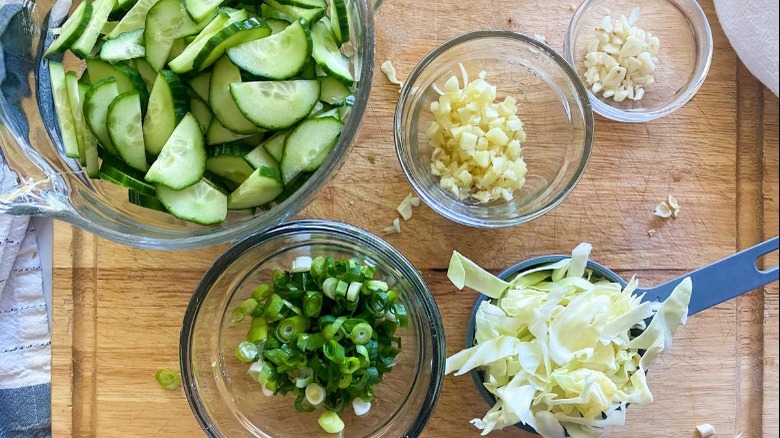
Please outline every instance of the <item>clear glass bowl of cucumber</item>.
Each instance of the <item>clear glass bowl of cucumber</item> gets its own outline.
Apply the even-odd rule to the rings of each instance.
[[[374,60],[373,9],[370,0],[270,0],[259,6],[201,0],[99,0],[89,3],[42,0],[0,4],[0,152],[0,213],[47,216],[67,221],[102,237],[125,244],[156,249],[194,248],[234,240],[284,221],[305,207],[339,166],[355,139],[368,99]]]
[[[235,352],[237,345],[247,338],[253,326],[247,317],[237,323],[233,311],[252,296],[258,285],[270,282],[276,269],[287,271],[300,258],[332,257],[336,260],[354,259],[361,266],[375,266],[374,278],[385,282],[405,308],[409,323],[396,331],[401,346],[392,366],[375,385],[370,410],[359,417],[350,402],[339,415],[344,423],[343,436],[358,437],[415,437],[420,435],[435,409],[443,383],[445,355],[445,340],[441,317],[432,294],[416,269],[404,256],[386,242],[362,229],[342,223],[318,220],[308,220],[284,223],[259,234],[252,235],[227,250],[208,270],[195,290],[185,314],[180,341],[180,358],[184,390],[194,414],[208,437],[317,437],[336,436],[325,433],[317,422],[324,408],[319,407],[312,412],[296,411],[296,396],[289,392],[285,395],[265,395],[261,384],[249,372],[250,365],[239,360]]]

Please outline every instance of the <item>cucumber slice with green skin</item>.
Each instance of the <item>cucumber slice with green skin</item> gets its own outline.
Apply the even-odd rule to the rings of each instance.
[[[204,174],[204,180],[206,180],[216,188],[220,191],[227,196],[241,184],[237,183],[210,172],[207,170]]]
[[[309,24],[314,23],[319,20],[325,15],[326,9],[324,8],[303,8],[295,6],[285,5],[276,0],[265,0],[265,3],[287,16],[293,19],[303,19]]]
[[[202,133],[196,118],[189,112],[181,121],[166,142],[157,158],[149,169],[145,176],[147,182],[160,184],[175,190],[180,190],[199,182],[205,170],[206,154]]]
[[[347,117],[351,111],[352,107],[352,106],[348,104],[337,108],[339,113],[339,116],[340,120],[344,121]]]
[[[147,152],[153,156],[159,154],[165,143],[178,124],[189,110],[189,101],[185,87],[177,75],[164,69],[158,75],[151,92],[148,108],[143,124],[144,141]]]
[[[248,12],[244,10],[240,10],[230,13],[222,11],[209,23],[187,47],[182,54],[169,62],[169,68],[179,74],[186,73],[193,70],[194,62],[196,58],[201,51],[208,43],[211,38],[219,33],[224,28],[233,23],[248,19]]]
[[[241,83],[240,70],[230,60],[226,55],[218,60],[214,65],[210,82],[209,97],[209,104],[214,115],[224,127],[234,132],[241,134],[250,134],[258,132],[258,127],[251,121],[244,116],[237,106],[231,94],[231,85],[236,85]],[[262,103],[256,102],[256,110],[257,108]]]
[[[112,12],[121,12],[122,16],[134,6],[138,0],[118,0]]]
[[[130,60],[130,66],[138,71],[149,92],[152,90],[154,82],[156,79],[157,74],[145,58],[137,58]]]
[[[190,110],[197,120],[201,128],[202,132],[206,133],[210,125],[212,118],[212,114],[210,109],[204,101],[197,97],[192,97],[190,101]]]
[[[88,126],[84,114],[84,104],[87,92],[91,86],[81,83],[77,83],[78,91],[78,99],[79,105],[77,109],[72,105],[71,107],[74,111],[74,118],[82,134],[84,154],[84,165],[86,168],[88,176],[94,178],[98,176],[99,171],[98,148],[98,141]],[[67,72],[66,75],[66,83],[68,83],[70,73],[73,73],[73,77],[76,77],[75,72]],[[80,143],[79,148],[81,153],[82,146]],[[74,101],[71,98],[71,103]],[[80,120],[77,116],[80,115]]]
[[[157,186],[157,196],[169,212],[177,218],[203,225],[209,225],[223,222],[227,215],[227,196],[206,181],[202,180],[182,190],[174,190],[161,185]]]
[[[266,167],[275,169],[279,169],[278,161],[265,149],[264,144],[260,144],[245,155],[244,155],[243,159],[250,165],[253,170],[261,167]]]
[[[146,16],[151,8],[161,0],[138,0],[113,29],[106,35],[109,39],[118,37],[120,34],[138,29],[144,29]]]
[[[84,114],[87,124],[94,135],[105,149],[112,154],[119,154],[111,141],[107,130],[106,123],[109,105],[120,94],[118,88],[116,79],[112,76],[99,81],[88,90],[85,96],[84,105]]]
[[[87,68],[87,73],[91,83],[95,84],[104,78],[111,77],[115,78],[120,93],[131,91],[137,91],[141,100],[142,108],[146,107],[148,100],[149,94],[145,83],[139,72],[128,65],[122,64],[114,64],[95,58],[87,58],[86,62]]]
[[[317,64],[311,56],[307,61],[304,67],[299,76],[301,79],[305,79],[310,80],[317,79],[316,68],[317,70]]]
[[[86,157],[85,144],[86,142],[84,130],[89,131],[83,116],[83,111],[82,100],[80,93],[77,74],[72,71],[64,73],[64,83],[67,93],[70,112],[72,116],[75,135],[76,137],[79,161],[82,166],[86,166]]]
[[[302,8],[308,9],[319,8],[326,8],[329,6],[325,0],[276,0],[279,4],[284,5]]]
[[[281,130],[292,126],[307,116],[318,102],[320,90],[320,83],[315,80],[294,80],[290,81],[273,81],[238,83],[231,84],[230,89],[234,99],[240,111],[255,124],[269,130]]]
[[[186,38],[181,38],[173,40],[166,62],[168,62],[174,59],[184,51],[187,45]]]
[[[145,182],[143,173],[131,168],[117,157],[104,154],[102,163],[99,170],[99,178],[149,196],[155,196],[156,190],[154,186]]]
[[[331,4],[330,15],[330,19],[333,33],[339,46],[349,41],[350,39],[350,34],[349,23],[346,4],[345,0],[330,0]]]
[[[88,23],[78,38],[70,47],[71,51],[80,58],[84,58],[90,55],[95,45],[103,27],[108,20],[108,16],[116,3],[116,0],[95,0],[92,4],[93,9]]]
[[[188,81],[188,83],[195,92],[203,101],[207,102],[209,98],[209,91],[211,75],[211,71],[206,71],[199,74],[193,78]]]
[[[325,105],[321,102],[318,101],[315,105],[314,107],[307,116],[306,118],[312,118],[318,114],[326,110]]]
[[[149,209],[163,212],[168,213],[167,209],[157,197],[144,194],[130,189],[128,192],[128,201],[133,204]]]
[[[292,23],[295,19],[292,17],[265,3],[260,6],[260,16],[266,20],[273,19],[284,21],[289,25],[289,23]]]
[[[243,154],[239,156],[227,155],[212,156],[208,158],[206,162],[206,170],[236,183],[242,183],[254,170],[244,159]],[[244,148],[243,152],[247,152]]]
[[[237,140],[244,139],[251,137],[256,134],[240,134],[229,130],[222,125],[216,117],[212,117],[210,124],[206,133],[206,141],[207,145],[215,145],[232,142]]]
[[[189,14],[195,21],[200,22],[215,12],[219,6],[226,2],[226,0],[183,0],[183,4]]]
[[[320,67],[329,75],[337,79],[350,86],[354,83],[354,78],[349,69],[349,64],[348,60],[340,51],[334,35],[327,20],[322,20],[315,23],[312,27],[311,34],[313,45],[312,55]]]
[[[146,58],[149,63],[156,71],[160,71],[167,61],[174,42],[180,35],[179,27],[194,27],[194,23],[190,26],[191,20],[184,9],[180,0],[161,0],[151,8],[146,16],[144,36],[146,51]]]
[[[284,146],[285,141],[287,136],[289,132],[283,131],[275,134],[271,137],[262,143],[261,145],[271,156],[277,163],[281,162],[283,156]],[[251,160],[249,164],[252,164]]]
[[[308,119],[302,122],[286,137],[283,157],[281,163],[281,168],[284,184],[289,183],[302,172],[313,171],[320,166],[336,143],[344,125],[339,120],[331,118],[320,118],[316,119]]]
[[[64,68],[61,63],[53,61],[49,61],[49,70],[53,100],[55,109],[57,116],[62,143],[65,154],[69,157],[75,158],[79,158],[79,150],[77,133],[77,129],[71,109],[68,92],[66,84]]]
[[[290,24],[291,22],[276,18],[265,18],[266,23],[271,29],[271,35],[274,35],[285,30]]]
[[[298,75],[305,67],[311,56],[312,48],[312,43],[308,28],[303,20],[296,20],[283,31],[268,37],[247,42],[227,50],[228,56],[233,63],[242,69],[256,76],[269,79],[280,80],[291,78]]]
[[[342,106],[346,104],[346,100],[353,92],[342,82],[328,76],[319,78],[321,86],[320,90],[320,101],[332,106],[337,107]]]
[[[312,118],[325,118],[330,117],[335,119],[340,120],[340,116],[338,108],[331,108],[329,109],[321,112],[313,116]]]
[[[138,29],[133,31],[123,33],[113,39],[106,40],[101,47],[99,56],[102,60],[113,63],[120,61],[137,58],[145,56],[146,51],[143,42],[144,29]]]
[[[60,28],[60,33],[50,45],[44,55],[47,59],[52,55],[65,52],[70,46],[76,42],[85,30],[90,21],[93,9],[93,4],[86,1],[82,1]]]
[[[229,24],[208,40],[196,57],[193,63],[193,70],[199,71],[211,65],[229,49],[235,46],[243,44],[247,42],[257,40],[261,41],[271,34],[271,30],[262,19],[252,17],[245,20]]]
[[[279,179],[278,171],[264,166],[253,171],[239,187],[228,196],[228,209],[243,209],[260,206],[272,201],[282,193],[285,188]]]
[[[131,91],[118,95],[109,107],[106,124],[110,138],[123,160],[131,167],[144,172],[149,169],[144,146],[140,100],[137,92]]]
[[[280,204],[301,188],[308,180],[313,174],[312,172],[308,172],[299,174],[296,178],[285,186],[284,191],[266,207],[273,207]]]

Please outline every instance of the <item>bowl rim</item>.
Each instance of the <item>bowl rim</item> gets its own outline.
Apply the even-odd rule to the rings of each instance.
[[[503,280],[508,281],[521,272],[538,266],[557,262],[564,259],[571,258],[571,255],[558,254],[534,257],[515,264],[501,271],[497,277]],[[482,302],[488,300],[492,299],[484,294],[479,294],[472,308],[466,331],[466,348],[470,348],[475,345],[474,341],[476,326],[476,314]],[[617,282],[624,288],[627,284],[625,280],[612,270],[601,264],[589,259],[586,266],[592,269],[596,273],[607,279]],[[469,372],[478,391],[487,404],[492,407],[496,401],[494,397],[485,387],[483,383],[483,374],[477,367]],[[523,430],[534,434],[538,434],[535,429],[528,425],[518,421],[515,426]]]
[[[313,233],[327,234],[349,240],[372,249],[386,256],[412,286],[413,290],[426,294],[421,301],[425,320],[433,334],[430,345],[432,359],[430,363],[431,371],[427,384],[428,388],[420,409],[405,436],[418,436],[430,419],[437,405],[443,384],[446,358],[445,335],[441,314],[431,291],[421,274],[408,259],[383,239],[361,228],[341,222],[316,219],[306,219],[282,223],[265,230],[246,237],[226,250],[211,266],[197,285],[184,314],[179,341],[179,359],[182,376],[182,385],[189,405],[202,430],[211,438],[220,438],[224,437],[211,419],[202,402],[195,379],[195,375],[190,357],[192,336],[194,329],[194,324],[210,285],[214,283],[234,261],[253,249],[278,238]]]
[[[688,83],[684,90],[666,105],[649,111],[630,111],[621,109],[606,103],[593,94],[589,87],[585,87],[589,99],[595,112],[605,118],[619,122],[638,123],[651,121],[672,113],[680,108],[693,98],[705,81],[711,66],[714,47],[711,27],[704,11],[696,0],[664,0],[673,3],[686,3],[692,7],[693,17],[689,14],[684,14],[689,23],[692,18],[700,21],[705,31],[703,36],[706,42],[705,47],[699,47],[706,54],[703,64],[701,55],[696,59],[695,68],[695,75],[692,81]],[[602,0],[585,0],[575,11],[569,23],[564,39],[563,54],[566,60],[576,72],[577,61],[575,59],[573,39],[581,19],[590,9],[594,3]],[[701,36],[694,30],[694,37]]]
[[[440,215],[454,222],[471,227],[488,229],[514,227],[536,219],[552,210],[562,203],[575,188],[583,176],[591,155],[594,141],[594,117],[587,91],[575,70],[559,53],[543,42],[529,35],[517,31],[484,29],[465,33],[450,39],[436,47],[421,59],[410,73],[401,90],[394,117],[394,142],[396,153],[407,181],[424,202]],[[585,134],[583,152],[573,176],[561,192],[542,208],[527,214],[504,219],[484,219],[456,213],[447,206],[436,201],[418,180],[405,157],[405,151],[410,148],[403,139],[403,123],[405,103],[412,93],[413,84],[426,68],[443,53],[461,44],[474,40],[491,38],[516,40],[529,45],[548,56],[561,68],[576,92],[576,100],[579,104],[582,114]]]

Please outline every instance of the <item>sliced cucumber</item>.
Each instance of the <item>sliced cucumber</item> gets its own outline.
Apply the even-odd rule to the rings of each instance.
[[[122,16],[128,11],[135,5],[138,0],[118,0],[114,7],[113,12],[120,12]]]
[[[106,40],[101,47],[99,57],[103,60],[113,63],[121,61],[145,56],[146,51],[143,42],[144,29],[136,29],[136,30],[123,33],[112,39]]]
[[[216,35],[224,28],[233,23],[248,19],[248,12],[244,10],[239,10],[235,12],[229,13],[223,11],[218,13],[216,17],[209,23],[187,47],[183,53],[168,63],[172,71],[182,74],[193,70],[194,62],[196,58],[212,37]]]
[[[78,153],[76,153],[82,166],[86,165],[85,141],[84,130],[89,131],[83,116],[82,100],[79,91],[78,76],[74,71],[64,72],[64,85],[68,100],[69,109],[73,122],[73,127],[76,139]]]
[[[60,32],[56,39],[51,43],[44,55],[45,59],[57,53],[62,53],[67,50],[70,46],[76,42],[86,29],[90,21],[93,9],[93,4],[86,1],[82,1],[60,28]]]
[[[315,119],[308,119],[302,122],[286,137],[283,157],[281,163],[281,168],[284,184],[289,183],[302,172],[315,170],[320,166],[336,143],[341,132],[343,125],[339,120],[331,118],[319,118]]]
[[[329,6],[325,0],[276,0],[279,4],[284,5],[302,8],[308,9],[317,8],[326,8]]]
[[[209,90],[211,75],[211,71],[206,71],[199,74],[193,78],[188,81],[188,83],[190,86],[201,99],[206,102],[209,100]]]
[[[202,180],[182,190],[174,190],[162,185],[157,186],[157,196],[166,208],[168,212],[178,218],[203,225],[217,224],[223,222],[227,215],[227,196],[206,181]]]
[[[314,174],[311,172],[308,172],[300,174],[289,183],[285,185],[284,191],[268,205],[271,207],[278,205],[282,203],[300,189],[310,178]]]
[[[237,106],[235,101],[231,94],[231,85],[237,85],[241,83],[241,78],[239,69],[230,60],[227,56],[223,56],[220,60],[216,62],[212,71],[209,93],[209,104],[214,115],[224,127],[234,132],[241,134],[250,134],[258,132],[258,127],[244,116]],[[262,111],[271,111],[271,108],[263,108]],[[260,106],[261,102],[256,102],[256,108]]]
[[[149,63],[156,71],[160,71],[168,60],[170,51],[177,36],[179,27],[184,23],[190,19],[183,7],[180,0],[161,0],[151,8],[146,16],[144,37],[146,49],[146,58]]]
[[[288,25],[296,19],[292,17],[265,3],[260,6],[260,16],[266,20],[271,19],[275,19],[287,22]]]
[[[185,87],[176,74],[163,69],[158,75],[151,92],[148,109],[143,124],[144,141],[147,152],[152,156],[159,154],[165,143],[178,124],[189,110],[189,102]]]
[[[87,73],[91,83],[96,84],[101,80],[108,77],[114,77],[120,93],[131,91],[138,91],[143,109],[147,105],[149,94],[147,90],[146,84],[139,72],[128,65],[119,63],[114,64],[95,58],[87,58],[86,62],[87,68]]]
[[[311,56],[307,61],[303,69],[299,75],[301,79],[305,79],[310,80],[317,79],[316,68],[317,70],[317,64]]]
[[[269,79],[279,80],[291,78],[299,74],[304,68],[311,55],[312,43],[308,28],[303,20],[296,20],[283,31],[269,37],[247,42],[227,50],[228,56],[233,63],[244,70],[256,76]]]
[[[175,190],[180,190],[199,182],[205,169],[206,153],[202,133],[196,119],[192,114],[188,112],[177,126],[166,142],[157,158],[147,172],[145,178],[147,182],[160,184]]]
[[[178,56],[183,52],[187,45],[186,39],[186,38],[181,38],[173,40],[166,62],[166,63]]]
[[[94,135],[102,146],[109,152],[113,154],[119,154],[111,141],[107,130],[106,123],[108,108],[111,103],[120,93],[118,88],[116,78],[110,77],[101,80],[91,87],[87,92],[85,96],[84,107],[84,113],[87,124]]]
[[[265,18],[266,23],[271,29],[271,34],[274,35],[286,29],[290,24],[291,22],[276,18]],[[262,5],[265,6],[267,5]]]
[[[216,117],[212,117],[207,131],[206,132],[206,141],[207,145],[215,145],[232,142],[241,139],[245,139],[256,134],[240,134],[229,130],[222,125]]]
[[[146,159],[141,118],[141,111],[140,100],[137,92],[131,91],[118,95],[109,107],[106,124],[108,133],[121,158],[131,167],[144,172],[149,169]]]
[[[145,84],[148,91],[151,92],[154,82],[156,79],[157,74],[145,58],[137,58],[130,60],[130,66],[134,68],[137,72],[138,71],[142,79]]]
[[[281,161],[283,156],[284,146],[285,140],[288,134],[287,130],[275,134],[271,137],[264,141],[261,145],[273,158],[277,163]],[[249,164],[252,164],[251,160]]]
[[[292,81],[277,81],[234,83],[230,85],[231,92],[238,107],[245,116],[255,124],[269,130],[279,130],[287,128],[295,124],[307,116],[318,101],[320,92],[320,83],[315,80],[294,80]]]
[[[183,3],[188,13],[196,22],[200,22],[215,12],[220,5],[226,2],[226,0],[183,0]]]
[[[80,160],[86,168],[87,175],[93,178],[98,176],[99,168],[97,140],[88,126],[84,114],[84,105],[86,94],[91,86],[76,82],[77,91],[78,95],[77,99],[70,97],[71,106],[76,124],[77,128],[81,134],[79,138],[80,143],[79,146]],[[66,75],[66,81],[69,91],[72,86],[71,81],[77,80],[75,72],[68,72]],[[84,156],[80,157],[83,151]],[[73,103],[77,103],[77,108]]]
[[[155,196],[156,191],[155,187],[145,182],[143,173],[131,168],[125,163],[115,156],[104,154],[102,164],[99,170],[99,178],[149,196]]]
[[[326,110],[325,106],[322,102],[318,101],[307,116],[306,118],[312,118],[318,114]]]
[[[330,117],[338,120],[342,119],[340,117],[339,108],[337,107],[335,108],[331,108],[314,115],[312,118],[325,118]]]
[[[322,69],[331,76],[341,81],[350,87],[354,82],[354,78],[349,69],[349,64],[348,60],[340,51],[334,34],[328,21],[324,19],[315,23],[312,27],[311,34],[313,45],[312,55]]]
[[[197,97],[192,97],[190,100],[190,110],[195,118],[197,119],[202,131],[205,133],[207,132],[212,119],[212,114],[210,109],[204,101]]]
[[[245,20],[229,24],[208,40],[196,57],[193,63],[193,69],[198,71],[211,65],[230,48],[251,41],[264,39],[271,34],[271,30],[262,19],[252,17]]]
[[[320,93],[320,101],[333,106],[337,107],[345,105],[347,97],[352,96],[352,91],[342,82],[328,76],[318,78],[321,84]]]
[[[283,192],[284,188],[282,183],[279,179],[279,174],[273,169],[262,167],[253,171],[239,187],[228,196],[228,209],[243,209],[260,206],[272,201]]]
[[[325,14],[326,8],[305,8],[283,4],[276,0],[265,0],[265,3],[283,14],[292,18],[293,19],[303,19],[308,23],[313,23],[322,18]]]
[[[159,0],[138,0],[113,29],[107,34],[107,38],[117,38],[120,34],[138,29],[144,29],[146,16],[149,11]]]
[[[152,196],[148,195],[129,189],[128,192],[128,201],[133,204],[146,208],[167,213],[168,212],[164,205],[156,196]]]
[[[345,0],[330,0],[331,4],[330,13],[330,19],[333,33],[339,46],[344,43],[348,42],[350,39],[350,35],[349,22],[347,12],[347,8]]]
[[[49,61],[49,70],[53,100],[55,109],[57,116],[63,148],[67,157],[79,158],[79,150],[77,133],[77,129],[72,111],[65,79],[64,67],[61,63],[53,61]]]
[[[246,154],[243,158],[251,167],[253,170],[261,167],[268,167],[274,169],[279,169],[278,161],[264,148],[264,143],[256,147]]]
[[[240,184],[255,170],[243,158],[248,152],[252,148],[245,144],[237,142],[219,145],[210,149],[207,153],[206,170],[221,177]]]
[[[71,51],[79,57],[84,58],[90,55],[96,43],[102,28],[108,20],[108,16],[116,3],[116,0],[95,0],[92,4],[93,9],[88,23],[79,37],[70,47]]]

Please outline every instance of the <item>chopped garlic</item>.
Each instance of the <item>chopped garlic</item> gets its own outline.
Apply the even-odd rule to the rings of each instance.
[[[665,201],[658,204],[654,213],[657,216],[665,219],[671,217],[673,213],[666,202]]]
[[[415,196],[410,192],[397,208],[397,210],[403,219],[407,222],[412,216],[412,208],[420,206],[420,198]]]
[[[634,25],[639,17],[640,8],[634,8],[628,18],[623,16],[613,24],[611,17],[608,15],[603,18],[595,32],[594,39],[588,44],[585,59],[585,68],[584,79],[594,94],[600,94],[605,98],[611,98],[617,102],[627,99],[638,101],[645,95],[644,86],[654,83],[654,71],[656,66],[659,38]]]
[[[574,3],[571,3],[569,6],[569,10],[572,12],[576,11],[577,7]]]
[[[399,217],[395,217],[393,221],[391,226],[386,227],[383,229],[384,233],[388,234],[399,233],[401,232],[400,223]]]
[[[649,237],[653,237],[655,235],[656,231],[657,230],[651,229],[647,231],[647,233]]]
[[[398,80],[396,70],[392,63],[388,60],[383,63],[380,68],[390,82],[397,85],[402,88],[403,86],[403,82]]]
[[[708,423],[706,423],[696,426],[696,429],[700,437],[705,438],[710,436],[714,433],[715,429],[712,425]]]
[[[430,108],[435,118],[426,133],[433,147],[430,167],[433,175],[440,177],[439,185],[462,200],[470,197],[482,203],[487,203],[498,199],[511,200],[514,192],[525,184],[526,165],[521,154],[521,143],[527,140],[522,123],[517,114],[517,101],[510,96],[501,101],[496,101],[496,87],[488,84],[484,70],[475,81],[464,83],[463,89],[456,76],[451,77],[444,83],[444,90],[438,100],[431,103]]]

